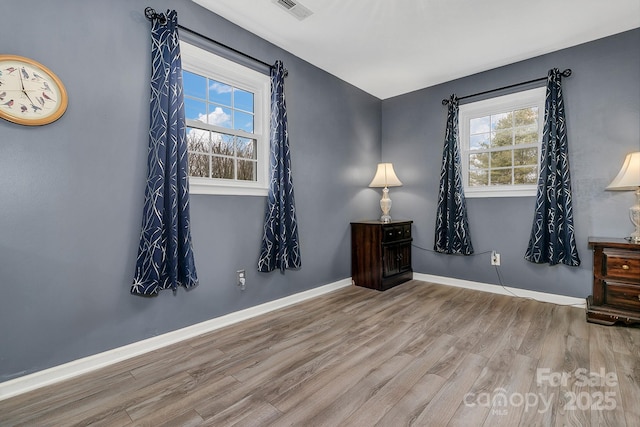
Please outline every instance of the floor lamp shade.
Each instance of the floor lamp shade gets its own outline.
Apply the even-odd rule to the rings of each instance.
[[[380,201],[380,206],[382,211],[382,215],[380,219],[382,222],[387,223],[391,221],[390,211],[392,203],[389,197],[389,192],[388,187],[401,186],[402,184],[395,173],[392,163],[379,163],[374,177],[368,187],[383,188],[382,197]]]

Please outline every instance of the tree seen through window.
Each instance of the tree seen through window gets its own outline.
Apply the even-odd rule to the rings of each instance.
[[[535,184],[538,176],[538,144],[539,140],[538,107],[530,107],[512,111],[499,113],[471,119],[469,123],[469,150],[468,154],[469,168],[468,183],[470,187],[504,185]]]
[[[189,175],[195,177],[248,181],[257,181],[257,140],[253,138],[254,126],[254,94],[250,92],[183,69],[183,75],[185,90],[185,115],[191,126],[187,128]]]

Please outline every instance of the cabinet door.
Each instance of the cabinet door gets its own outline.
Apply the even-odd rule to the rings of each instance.
[[[398,246],[398,264],[399,272],[405,272],[411,270],[411,247],[410,243],[406,243]]]
[[[383,245],[383,277],[388,277],[411,270],[411,248],[410,243],[401,243],[403,244],[389,245]]]
[[[400,265],[399,261],[400,253],[400,245],[383,245],[383,277],[388,277],[400,273]]]

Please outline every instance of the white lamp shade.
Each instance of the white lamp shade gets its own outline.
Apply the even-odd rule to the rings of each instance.
[[[640,151],[629,153],[626,157],[622,167],[617,175],[613,180],[606,188],[608,190],[636,190],[640,185]]]
[[[402,186],[401,182],[396,175],[393,167],[392,163],[379,163],[377,167],[377,171],[373,179],[369,185],[369,187],[387,187]]]

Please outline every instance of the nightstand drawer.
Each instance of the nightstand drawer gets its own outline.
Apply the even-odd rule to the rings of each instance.
[[[605,283],[605,297],[607,305],[635,310],[640,310],[640,286],[636,285],[607,281]]]
[[[629,251],[614,249],[603,249],[603,273],[605,277],[610,278],[630,279],[635,282],[640,282],[640,252],[636,251]]]
[[[401,240],[410,239],[411,237],[411,224],[406,225],[388,226],[383,226],[383,242],[386,243],[393,242]]]
[[[640,244],[635,244],[620,238],[607,238],[589,237],[589,245],[593,250],[593,292],[587,299],[587,321],[609,325],[621,322],[627,324],[640,323]]]

